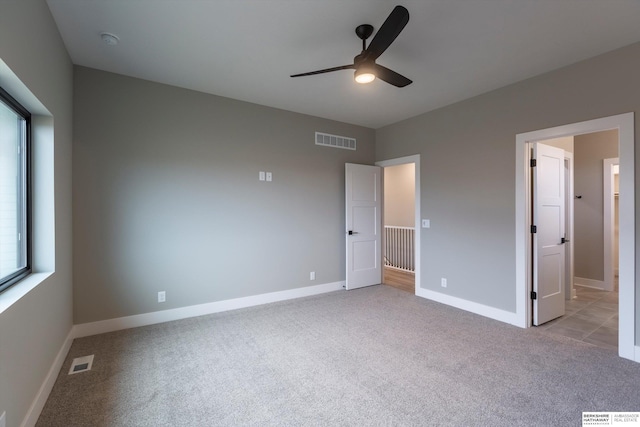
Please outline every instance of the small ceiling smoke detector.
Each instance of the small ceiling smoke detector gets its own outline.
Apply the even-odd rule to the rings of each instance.
[[[119,42],[119,38],[115,35],[110,33],[104,32],[100,34],[100,36],[104,43],[110,46],[114,46],[118,44]]]

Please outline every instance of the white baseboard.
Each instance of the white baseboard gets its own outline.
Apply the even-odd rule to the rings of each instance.
[[[416,295],[421,297],[441,303],[463,310],[470,312],[499,321],[520,327],[522,327],[515,312],[510,312],[470,301],[418,287],[416,290]]]
[[[78,338],[126,329],[188,318],[270,303],[326,293],[343,289],[345,282],[341,281],[289,290],[214,302],[130,316],[74,325],[72,332],[74,338]]]
[[[21,425],[21,427],[31,427],[35,426],[53,387],[71,346],[73,341],[73,328],[67,336],[44,380]]]
[[[579,286],[597,289],[602,290],[606,290],[606,285],[604,281],[578,277],[574,277],[574,286]]]

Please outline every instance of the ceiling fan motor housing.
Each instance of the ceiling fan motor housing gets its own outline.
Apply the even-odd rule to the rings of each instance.
[[[373,32],[374,27],[371,25],[367,24],[363,24],[358,26],[355,31],[358,37],[363,41],[369,38]]]

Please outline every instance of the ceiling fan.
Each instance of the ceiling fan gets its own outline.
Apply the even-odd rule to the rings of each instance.
[[[291,75],[291,77],[298,77],[319,74],[348,69],[355,69],[355,80],[359,83],[368,83],[378,78],[396,87],[403,87],[412,83],[413,81],[385,67],[375,63],[376,59],[388,48],[401,32],[409,21],[409,12],[404,6],[396,6],[387,18],[367,47],[366,42],[373,32],[373,26],[366,24],[358,26],[355,31],[357,35],[362,41],[363,51],[354,58],[353,64],[346,65],[304,73]]]

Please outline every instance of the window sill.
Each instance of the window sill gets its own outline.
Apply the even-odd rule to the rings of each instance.
[[[22,298],[52,275],[52,272],[46,272],[42,273],[32,273],[27,277],[0,294],[0,314],[4,313],[8,309]]]

